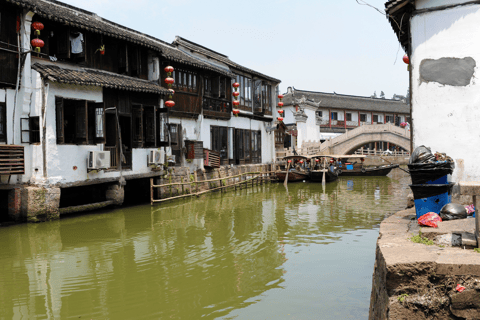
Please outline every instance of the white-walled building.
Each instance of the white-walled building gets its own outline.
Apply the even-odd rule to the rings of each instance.
[[[410,59],[410,84],[412,115],[413,148],[423,145],[430,147],[433,151],[444,152],[455,160],[456,168],[453,173],[452,181],[480,181],[480,176],[476,148],[480,143],[480,111],[478,104],[480,97],[480,85],[478,81],[478,61],[480,61],[480,46],[476,40],[480,35],[480,2],[453,0],[429,1],[425,0],[409,1],[396,0],[385,2],[387,15],[399,41]]]
[[[266,129],[273,126],[272,112],[279,80],[238,65],[224,56],[179,37],[171,44],[104,19],[91,12],[52,0],[0,0],[0,131],[0,214],[0,221],[9,214],[12,219],[36,221],[41,211],[47,220],[51,212],[58,214],[58,208],[88,205],[92,203],[121,204],[124,199],[124,186],[164,174],[162,164],[189,167],[191,172],[225,164],[274,163],[274,134]],[[232,116],[232,83],[237,79],[241,82],[243,112],[237,117]],[[172,98],[163,80],[167,77],[165,66],[174,66],[174,94]],[[217,162],[205,156],[217,153],[221,160]],[[175,106],[167,107],[166,100],[175,100]],[[42,46],[38,53],[34,46],[41,42]]]

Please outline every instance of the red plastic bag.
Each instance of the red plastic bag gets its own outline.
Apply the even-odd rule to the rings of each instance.
[[[428,226],[436,228],[438,227],[437,222],[442,222],[442,218],[436,213],[432,212],[429,212],[425,214],[418,218],[418,224],[424,226]]]
[[[457,284],[456,291],[461,292],[465,290],[466,288],[465,287],[460,285],[461,284]]]

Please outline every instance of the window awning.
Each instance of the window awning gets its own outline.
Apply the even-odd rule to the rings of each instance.
[[[50,81],[75,85],[93,86],[97,86],[115,89],[140,92],[152,93],[164,95],[168,93],[167,89],[161,86],[157,83],[132,77],[94,69],[83,68],[77,70],[64,68],[54,65],[36,63],[31,67],[42,75],[42,77]]]

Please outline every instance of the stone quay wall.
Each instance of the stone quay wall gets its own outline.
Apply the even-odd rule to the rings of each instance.
[[[415,218],[415,208],[396,213],[383,221],[380,226],[380,233],[377,242],[375,266],[373,275],[369,317],[372,320],[395,319],[415,320],[426,319],[480,319],[480,253],[474,252],[472,244],[477,244],[471,238],[474,227],[475,219],[466,219],[440,222],[438,228],[419,228]],[[428,244],[412,242],[413,236],[421,234],[422,238],[432,241]],[[466,288],[461,292],[456,290],[458,284]]]
[[[56,186],[26,185],[16,186],[8,191],[8,214],[11,220],[17,221],[38,222],[59,219],[61,214],[67,214],[94,210],[108,206],[121,206],[125,198],[125,186],[130,180],[109,181],[105,193],[106,201],[63,208],[60,208],[60,200],[63,186]],[[188,167],[171,167],[160,170],[154,175],[137,176],[136,179],[146,179],[153,178],[155,186],[173,183],[195,182],[195,176],[197,184],[185,185],[178,185],[155,188],[154,199],[161,199],[205,191],[223,186],[231,186],[251,176],[247,175],[240,177],[232,177],[242,173],[257,172],[264,172],[263,176],[267,178],[267,172],[275,171],[275,164],[251,164],[253,165],[223,166],[219,168],[198,170],[192,173]],[[103,180],[89,181],[89,185],[106,184]],[[140,190],[150,195],[150,189]],[[222,179],[214,182],[205,181],[211,179]]]

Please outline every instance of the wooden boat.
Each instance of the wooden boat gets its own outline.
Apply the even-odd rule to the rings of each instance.
[[[295,156],[288,156],[284,158],[285,162],[285,169],[276,172],[277,179],[282,182],[285,180],[287,173],[286,169],[289,168],[288,175],[288,182],[292,182],[299,181],[309,180],[309,171],[306,165],[307,157],[297,155]]]
[[[319,155],[315,155],[310,157],[310,166],[311,164],[310,177],[311,181],[316,182],[322,182],[325,171],[325,182],[331,182],[337,180],[338,177],[336,163],[336,159],[328,156]],[[330,161],[333,160],[333,163]]]
[[[343,156],[337,156],[338,162],[337,161],[339,170],[338,174],[342,176],[386,176],[392,169],[400,167],[396,164],[385,165],[373,167],[364,167],[363,162],[366,156],[364,155],[345,155]]]

